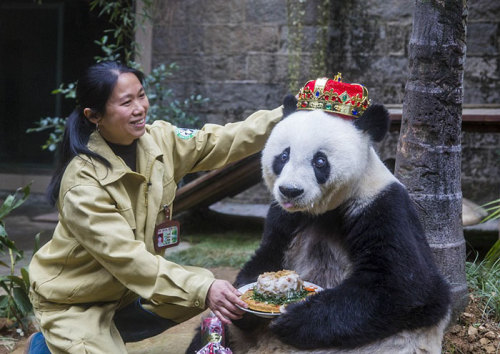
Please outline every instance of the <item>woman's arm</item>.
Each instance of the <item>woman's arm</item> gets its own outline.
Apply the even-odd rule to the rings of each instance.
[[[243,121],[224,125],[208,124],[188,137],[176,133],[176,128],[165,122],[157,121],[148,130],[163,151],[167,151],[167,156],[171,157],[174,168],[175,180],[179,181],[186,173],[216,169],[261,151],[274,125],[278,123],[282,117],[282,107],[269,111],[264,110],[256,112]]]

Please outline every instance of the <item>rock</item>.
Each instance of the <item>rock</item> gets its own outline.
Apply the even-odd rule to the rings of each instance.
[[[469,326],[467,333],[467,338],[470,343],[476,342],[477,340],[477,335],[478,333],[477,328],[473,327],[474,326]]]
[[[459,325],[454,325],[450,330],[450,332],[454,334],[458,334],[461,330],[462,327]]]
[[[467,333],[470,336],[477,336],[478,332],[478,329],[473,326],[469,326]]]
[[[467,199],[463,198],[462,205],[462,220],[463,226],[475,225],[481,222],[481,220],[487,216],[488,214],[485,209]]]
[[[494,346],[490,345],[488,346],[487,346],[484,348],[487,354],[488,353],[494,353],[496,352],[496,348]]]
[[[492,331],[490,331],[486,333],[485,334],[484,336],[489,339],[493,340],[496,339],[496,334]]]
[[[479,341],[481,345],[486,345],[490,343],[490,340],[486,338],[481,338]]]
[[[463,317],[468,318],[474,318],[474,315],[470,313],[466,312],[463,312],[462,315]]]

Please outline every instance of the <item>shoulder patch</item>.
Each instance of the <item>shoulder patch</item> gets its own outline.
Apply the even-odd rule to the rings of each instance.
[[[179,128],[176,128],[175,130],[175,134],[180,138],[185,140],[190,139],[194,137],[198,131],[198,129]]]

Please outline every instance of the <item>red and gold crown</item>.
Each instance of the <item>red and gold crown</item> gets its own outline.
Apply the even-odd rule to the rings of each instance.
[[[371,101],[368,98],[368,91],[365,86],[358,84],[351,84],[342,82],[341,72],[332,79],[326,78],[320,78],[309,81],[299,90],[297,108],[299,110],[314,110],[318,109],[330,113],[334,113],[342,116],[347,119],[354,119],[360,117],[369,106]]]

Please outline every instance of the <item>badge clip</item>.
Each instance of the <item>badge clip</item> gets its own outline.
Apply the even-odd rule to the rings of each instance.
[[[180,226],[179,221],[171,220],[170,213],[170,208],[165,204],[164,209],[166,220],[155,227],[154,237],[153,244],[154,242],[155,251],[159,252],[167,248],[175,246],[179,244],[180,240]]]

